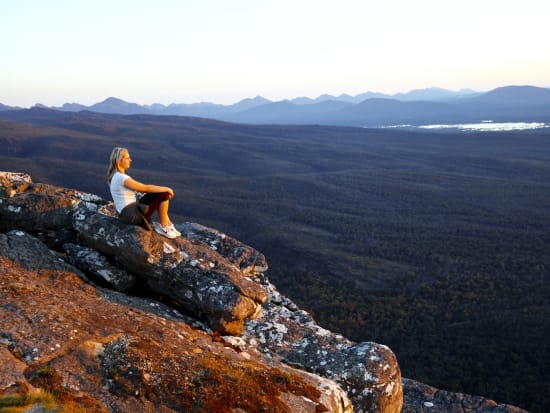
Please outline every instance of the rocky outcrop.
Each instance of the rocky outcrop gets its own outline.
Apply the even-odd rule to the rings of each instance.
[[[34,183],[27,176],[22,179],[16,175],[4,175],[0,192],[0,226],[4,231],[16,228],[17,234],[24,234],[23,230],[38,236],[45,244],[38,251],[40,256],[51,256],[64,265],[68,265],[83,279],[102,280],[118,291],[128,292],[137,283],[204,323],[203,331],[231,348],[234,352],[248,354],[251,360],[269,360],[276,365],[319,380],[318,387],[325,396],[324,406],[330,406],[330,411],[352,411],[346,391],[313,365],[303,364],[301,370],[291,366],[290,355],[266,354],[263,347],[250,345],[247,349],[232,345],[233,338],[244,333],[245,324],[260,316],[263,309],[267,310],[272,306],[267,302],[274,288],[263,274],[268,268],[265,258],[261,253],[218,231],[193,223],[178,224],[182,237],[171,240],[136,226],[123,225],[113,214],[107,202],[98,197],[72,190]],[[288,394],[285,402],[303,406],[290,411],[307,411],[313,404]],[[374,383],[358,378],[353,386],[355,393],[367,392],[366,386],[372,387]],[[254,331],[263,334],[261,329],[248,329],[247,340],[252,343]],[[381,403],[379,411],[398,411],[385,409]],[[396,368],[395,357],[387,350]],[[26,251],[23,247],[12,250]],[[366,353],[357,356],[368,358]]]
[[[256,353],[237,351],[203,325],[160,303],[126,295],[86,283],[76,269],[53,253],[39,240],[22,231],[12,231],[0,235],[0,266],[2,270],[0,281],[0,405],[36,405],[32,411],[140,412],[297,412],[352,412],[352,406],[344,391],[332,381],[288,366]]]
[[[35,183],[25,174],[0,173],[0,258],[4,274],[0,280],[0,315],[5,322],[0,327],[0,360],[10,371],[0,373],[0,392],[28,394],[42,388],[58,396],[57,403],[72,403],[90,411],[192,411],[240,413],[260,411],[283,412],[401,412],[405,382],[405,412],[444,411],[451,413],[480,412],[479,407],[492,407],[490,400],[474,405],[450,394],[443,404],[424,388],[411,386],[412,381],[402,380],[396,357],[388,347],[374,343],[356,343],[320,327],[312,317],[275,289],[265,273],[269,267],[262,253],[220,232],[195,223],[177,224],[183,237],[167,239],[154,232],[120,223],[108,202],[96,196],[69,189]],[[135,296],[145,291],[147,296],[156,296],[172,306]]]
[[[153,231],[147,231],[137,226],[125,225],[117,219],[101,214],[86,204],[77,206],[73,215],[73,225],[82,242],[108,258],[114,260],[127,271],[140,277],[151,291],[174,300],[188,312],[199,315],[212,328],[224,334],[242,334],[245,320],[256,317],[261,310],[261,306],[267,299],[267,293],[260,285],[243,274],[239,267],[223,257],[209,245],[195,243],[183,237],[179,237],[173,240],[165,238]]]
[[[258,318],[247,323],[245,334],[241,337],[233,339],[235,345],[239,345],[246,349],[254,347],[273,358],[331,379],[340,384],[348,393],[352,399],[356,412],[400,412],[403,400],[403,396],[400,370],[395,356],[388,347],[375,343],[354,343],[340,335],[331,332],[319,326],[310,314],[300,309],[289,299],[281,295],[265,276],[260,278],[270,294],[270,298],[262,313]]]
[[[229,259],[222,257],[215,249],[213,240],[207,245],[181,237],[174,240],[169,240],[152,231],[146,231],[139,227],[122,224],[118,219],[98,212],[107,202],[93,195],[43,184],[32,183],[30,177],[11,174],[3,174],[2,201],[0,205],[0,231],[15,228],[38,234],[47,244],[56,247],[64,243],[72,261],[86,271],[90,271],[90,266],[99,263],[105,267],[92,270],[120,290],[126,290],[133,285],[136,276],[141,277],[151,290],[177,302],[188,311],[205,319],[212,328],[226,334],[242,334],[245,320],[257,316],[268,296],[260,285],[250,280],[248,276],[252,269],[266,268],[265,259],[262,254],[246,252],[252,249],[243,245],[238,247],[238,252],[230,253],[230,248],[219,242]],[[96,252],[81,250],[71,246],[77,240]],[[116,262],[123,269],[116,271],[112,266],[109,271],[105,266],[107,261]]]

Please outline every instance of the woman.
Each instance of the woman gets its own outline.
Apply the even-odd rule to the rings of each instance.
[[[127,224],[139,225],[151,231],[151,217],[156,210],[159,217],[160,223],[153,223],[155,230],[162,235],[169,238],[175,238],[182,234],[175,229],[168,216],[169,200],[173,198],[174,192],[170,187],[143,184],[135,180],[125,173],[130,166],[132,161],[127,148],[115,147],[111,153],[108,174],[108,182],[110,186],[110,191],[120,220]],[[145,193],[138,200],[137,196],[137,192]]]

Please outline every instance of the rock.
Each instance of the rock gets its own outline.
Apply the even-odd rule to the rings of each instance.
[[[182,233],[182,236],[196,244],[208,245],[226,259],[237,266],[242,273],[253,275],[257,273],[265,273],[268,269],[268,265],[265,256],[253,248],[244,244],[237,240],[217,230],[195,223],[185,223],[177,226],[178,230]]]
[[[183,237],[168,239],[152,231],[147,231],[137,226],[125,225],[117,219],[98,213],[85,207],[79,207],[74,215],[73,226],[79,234],[80,239],[90,247],[115,260],[124,268],[142,278],[151,291],[176,301],[187,311],[199,315],[214,329],[226,334],[242,334],[245,320],[256,317],[261,310],[261,304],[267,300],[267,293],[263,287],[243,274],[238,267],[207,245],[191,241]]]
[[[123,269],[111,264],[103,255],[93,249],[70,243],[65,243],[63,247],[67,254],[68,261],[73,265],[85,273],[105,281],[117,291],[126,292],[130,290],[135,284],[136,280],[136,276]]]
[[[374,406],[393,413],[393,405],[399,404],[400,380],[395,380],[395,386],[388,377],[399,373],[394,360],[391,369],[376,371],[384,360],[394,356],[386,347],[367,342],[357,346],[345,339],[320,328],[308,314],[298,309],[293,303],[278,294],[274,287],[260,273],[267,270],[267,262],[261,253],[218,231],[193,223],[178,224],[182,237],[171,240],[138,227],[123,224],[109,212],[108,203],[92,198],[84,200],[80,193],[63,191],[55,188],[40,187],[43,201],[50,194],[55,201],[49,203],[66,205],[64,215],[72,217],[70,226],[78,235],[77,239],[87,246],[65,243],[69,261],[86,273],[102,276],[112,260],[124,272],[108,278],[121,281],[118,288],[123,291],[133,283],[127,275],[140,277],[151,290],[178,303],[182,308],[204,320],[210,328],[227,335],[241,335],[246,321],[258,317],[270,291],[271,301],[264,316],[247,329],[252,340],[254,330],[260,342],[264,334],[276,334],[281,325],[294,334],[282,335],[282,341],[276,341],[278,349],[259,346],[263,351],[291,365],[298,365],[324,380],[338,378],[342,384],[359,393],[354,396],[354,404],[365,411]],[[306,409],[304,402],[288,396],[287,402]],[[347,365],[345,361],[348,357],[353,360],[354,369],[346,374]],[[60,219],[54,226],[63,227],[68,224]],[[27,208],[27,214],[34,215],[33,209]],[[329,394],[337,393],[331,385]],[[66,196],[71,202],[60,202]],[[389,395],[383,399],[380,394]]]
[[[32,181],[31,177],[27,174],[22,173],[4,172],[0,172],[0,193],[2,193],[2,197],[12,197],[18,192],[22,192],[26,190],[26,189]]]
[[[12,229],[18,229],[38,234],[50,246],[59,246],[65,242],[70,242],[74,240],[75,234],[72,228],[72,220],[75,207],[81,203],[94,210],[107,203],[98,196],[69,189],[61,188],[47,184],[33,183],[30,177],[24,174],[16,174],[8,172],[0,172],[0,231],[8,231]]]
[[[247,324],[242,344],[245,348],[254,347],[276,359],[335,381],[347,391],[356,412],[386,412],[397,413],[401,411],[403,394],[400,370],[395,355],[388,347],[374,343],[354,343],[340,335],[331,332],[320,327],[307,312],[301,310],[289,299],[280,295],[273,285],[264,277],[260,277],[270,295],[269,301],[265,304],[261,315]]]
[[[7,394],[23,395],[26,394],[30,391],[30,387],[24,376],[24,372],[27,365],[22,361],[17,358],[10,352],[9,347],[14,347],[16,343],[14,343],[10,335],[5,333],[0,336],[0,366],[2,366],[2,373],[0,373],[0,396]]]
[[[10,247],[0,249],[0,266],[3,270],[0,280],[0,397],[20,396],[21,401],[32,392],[37,403],[24,406],[25,411],[42,411],[40,399],[50,395],[48,411],[143,412],[257,412],[264,411],[278,413],[293,411],[348,413],[353,411],[345,392],[332,381],[295,369],[257,353],[240,352],[218,339],[216,335],[189,325],[185,316],[160,303],[94,287],[84,282],[69,264],[62,262],[37,239],[20,231],[0,235],[1,245]],[[28,253],[28,247],[35,249],[39,253]]]
[[[65,262],[58,254],[51,250],[37,238],[31,236],[23,231],[18,230],[14,230],[4,234],[0,233],[0,254],[18,262],[27,269],[50,269],[70,271],[74,271],[76,269]],[[79,275],[84,279],[87,278],[79,271]]]
[[[133,284],[133,277],[140,277],[151,291],[176,302],[186,310],[201,317],[214,329],[227,334],[242,334],[245,320],[256,317],[261,310],[261,304],[267,300],[267,294],[263,288],[248,277],[255,268],[266,268],[265,257],[256,251],[205,227],[190,224],[185,226],[191,240],[182,236],[172,241],[154,232],[145,231],[138,227],[127,225],[107,214],[109,203],[94,195],[48,185],[33,183],[16,175],[5,173],[0,181],[3,189],[0,193],[0,230],[18,229],[34,233],[51,247],[62,247],[58,244],[76,244],[77,238],[98,254],[106,257],[101,266],[108,260],[116,260],[127,274],[120,272],[107,274],[115,287],[125,291]],[[82,254],[75,254],[70,259],[86,271],[101,275],[104,269],[98,268],[92,269],[93,258],[86,260]],[[228,259],[211,247],[214,242],[219,243]],[[198,237],[208,233],[211,242],[204,244],[199,242]],[[69,231],[71,236],[58,236]]]
[[[70,213],[75,202],[76,202],[71,193],[67,190],[43,184],[35,184],[31,183],[26,186],[21,188],[22,190],[11,190],[9,199],[9,203],[3,202],[0,206],[0,229],[5,230],[14,227],[24,230],[35,231],[63,228],[70,227],[72,217]]]
[[[503,404],[499,404],[492,400],[482,397],[444,391],[410,379],[403,379],[404,393],[404,404],[402,413],[529,413],[526,411],[514,406]]]

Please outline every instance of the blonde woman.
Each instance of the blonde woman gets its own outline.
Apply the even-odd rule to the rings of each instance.
[[[126,148],[115,147],[111,153],[108,174],[108,181],[115,208],[119,215],[119,219],[126,224],[139,225],[151,231],[151,217],[156,211],[161,223],[153,223],[154,229],[163,236],[170,238],[176,238],[182,234],[174,227],[168,215],[169,202],[174,196],[173,190],[169,187],[145,184],[138,182],[125,173],[129,169],[132,161],[129,152]],[[138,192],[145,194],[138,197]]]

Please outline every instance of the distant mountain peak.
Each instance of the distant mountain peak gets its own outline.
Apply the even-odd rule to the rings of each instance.
[[[271,101],[259,95],[253,98],[248,98],[242,99],[239,103],[247,101],[253,102],[257,102],[266,103],[271,102]]]
[[[550,104],[550,89],[526,85],[519,86],[514,85],[496,88],[479,96],[477,100],[481,102],[504,104],[528,104],[533,105]]]
[[[115,97],[109,97],[104,100],[104,101],[98,103],[107,103],[111,104],[116,103],[129,103],[119,98]]]
[[[409,101],[419,100],[428,101],[440,101],[459,98],[465,96],[463,95],[473,93],[463,89],[463,90],[457,92],[447,89],[432,86],[427,88],[419,89],[414,89],[406,93],[399,93],[392,95],[392,98],[400,100]]]
[[[234,104],[229,106],[231,112],[235,112],[242,111],[250,109],[267,104],[272,103],[271,101],[261,96],[257,96],[253,98],[245,98]]]
[[[92,111],[104,113],[132,114],[142,114],[151,112],[145,107],[139,105],[135,103],[130,103],[118,98],[114,97],[109,97],[103,101],[95,104],[86,109],[88,109]]]

